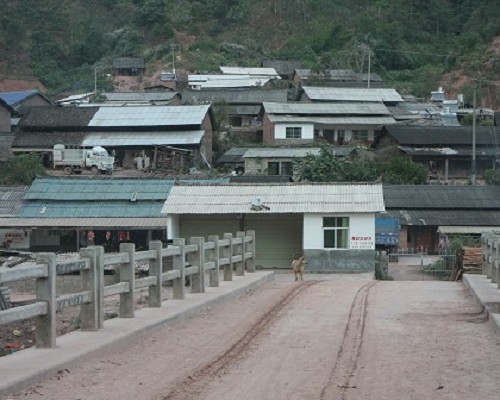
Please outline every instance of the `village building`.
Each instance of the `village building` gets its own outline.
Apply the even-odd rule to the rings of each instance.
[[[210,166],[212,161],[212,134],[213,118],[210,105],[198,105],[196,106],[130,106],[118,107],[100,106],[78,107],[32,107],[20,121],[13,143],[12,148],[15,153],[36,152],[44,154],[46,165],[50,165],[53,147],[57,144],[90,148],[94,146],[103,146],[110,153],[114,152],[119,166],[143,169],[152,166],[172,171],[183,171],[191,167],[206,168]]]
[[[144,58],[140,57],[119,57],[113,59],[112,66],[114,71],[116,75],[121,76],[140,76],[144,75],[145,71],[145,67]]]
[[[187,91],[182,93],[182,100],[183,104],[211,104],[215,114],[221,119],[225,118],[229,128],[228,134],[233,138],[237,139],[245,143],[262,143],[262,106],[264,102],[279,102],[286,103],[288,99],[288,95],[287,90],[267,90],[263,89],[257,90],[217,90]]]
[[[179,92],[162,90],[164,91],[133,92],[105,92],[100,94],[101,104],[104,105],[114,105],[118,106],[135,105],[180,105],[182,96]]]
[[[432,253],[440,253],[440,238],[445,236],[448,242],[455,236],[470,236],[479,238],[482,232],[500,231],[500,187],[496,185],[477,186],[421,185],[384,185],[383,190],[384,201],[386,210],[385,217],[395,218],[399,220],[401,227],[399,238],[399,248]]]
[[[308,258],[308,271],[319,272],[360,272],[373,271],[375,259],[375,215],[384,211],[382,184],[352,184],[348,183],[330,184],[243,184],[201,185],[177,184],[172,188],[162,211],[168,221],[167,230],[169,238],[205,237],[216,234],[221,237],[229,232],[255,230],[256,236],[256,265],[260,268],[290,268],[291,260],[303,254]]]
[[[280,103],[264,102],[263,107],[263,142],[269,144],[300,144],[311,143],[315,141],[323,141],[340,146],[358,144],[368,145],[373,142],[376,130],[381,126],[395,123],[394,119],[385,105],[380,102],[376,103],[350,103],[346,104],[326,103]]]
[[[317,102],[326,103],[381,103],[387,106],[393,106],[404,102],[404,100],[401,96],[395,89],[387,88],[351,88],[303,86],[299,101],[317,103]]]
[[[292,81],[294,77],[295,70],[301,68],[301,62],[296,60],[282,60],[270,59],[262,61],[261,66],[263,68],[273,68],[279,75],[282,79]]]
[[[0,99],[17,112],[22,113],[24,108],[34,106],[44,106],[51,105],[52,101],[43,94],[37,90],[27,90],[29,91],[5,92],[0,92]]]
[[[250,148],[243,154],[245,174],[252,175],[284,175],[292,178],[294,174],[294,160],[301,159],[308,155],[312,155],[316,156],[320,154],[321,148]]]
[[[401,125],[384,125],[372,146],[376,153],[405,155],[415,162],[420,163],[427,167],[434,178],[445,183],[453,179],[468,179],[471,175],[473,139],[471,126],[427,126]],[[475,143],[476,151],[476,173],[481,176],[488,169],[498,168],[497,160],[500,160],[500,150],[498,146],[500,139],[500,134],[495,127],[477,127]]]
[[[27,231],[21,227],[5,221],[7,221],[17,216],[24,203],[23,197],[28,188],[27,186],[0,186],[0,249],[9,250],[13,249],[24,250],[29,249],[29,235]],[[0,156],[1,154],[1,147],[0,149]]]

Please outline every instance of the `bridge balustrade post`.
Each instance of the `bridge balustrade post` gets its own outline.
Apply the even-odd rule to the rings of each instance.
[[[236,255],[241,255],[242,257],[241,261],[236,262],[236,266],[235,267],[237,276],[244,276],[245,272],[245,240],[244,242],[245,233],[241,231],[236,232],[236,237],[241,239],[241,243],[236,245],[234,249],[235,256]]]
[[[149,244],[149,248],[155,251],[157,258],[149,260],[149,276],[156,276],[156,285],[149,286],[149,299],[148,301],[149,307],[161,307],[162,299],[162,274],[163,270],[162,247],[162,241],[151,241]]]
[[[180,250],[180,254],[174,256],[172,261],[173,265],[173,270],[176,270],[180,272],[180,277],[173,280],[173,299],[185,299],[185,239],[181,238],[176,238],[172,240],[174,246],[178,246]]]
[[[215,263],[215,267],[209,271],[209,287],[219,287],[219,252],[220,254],[219,247],[219,235],[211,235],[207,238],[209,242],[214,242],[214,249],[207,250],[206,259],[207,262],[211,261]]]
[[[500,240],[496,239],[493,247],[495,251],[493,252],[492,269],[493,270],[492,275],[492,281],[493,283],[497,283],[497,285],[500,289],[500,270],[499,266],[500,246]]]
[[[95,259],[96,270],[95,274],[97,279],[97,289],[98,287],[97,296],[98,325],[98,327],[101,330],[104,326],[105,313],[104,306],[104,298],[103,294],[104,286],[104,246],[89,246],[89,248],[95,249],[96,258]]]
[[[96,264],[96,255],[97,251],[95,247],[89,247],[80,249],[80,258],[89,260],[90,268],[80,272],[81,278],[82,290],[91,292],[91,298],[90,303],[85,303],[81,304],[80,318],[81,322],[81,331],[96,331],[99,327],[99,315],[98,311],[99,307],[98,303],[99,299],[98,292],[99,292],[98,281],[98,272]]]
[[[246,271],[250,273],[255,271],[255,232],[254,230],[250,230],[246,232],[246,236],[251,236],[252,238],[251,242],[246,243],[245,250],[246,252],[250,252],[252,253],[251,258],[245,260],[246,267]]]
[[[129,292],[120,294],[120,299],[119,316],[122,318],[133,318],[135,315],[135,244],[131,243],[120,243],[120,253],[129,253],[129,262],[120,266],[120,282],[127,282],[129,285]]]
[[[48,276],[43,278],[38,278],[36,281],[36,300],[46,302],[47,306],[47,314],[37,317],[36,328],[36,346],[40,348],[53,348],[56,344],[56,281],[56,257],[54,253],[39,253],[36,258],[36,262],[40,264],[47,264]]]
[[[198,250],[194,252],[188,253],[188,261],[191,267],[196,266],[198,267],[198,273],[191,276],[191,293],[201,293],[205,292],[205,274],[204,255],[204,251],[203,247],[204,239],[203,237],[191,237],[189,243],[197,245]]]
[[[226,233],[223,235],[223,239],[227,239],[230,243],[228,245],[223,247],[223,256],[224,258],[228,258],[229,262],[228,263],[224,265],[224,272],[223,277],[224,275],[224,281],[232,281],[233,269],[232,257],[233,255],[233,235],[230,233]]]

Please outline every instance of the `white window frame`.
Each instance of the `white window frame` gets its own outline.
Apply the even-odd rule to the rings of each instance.
[[[349,249],[349,245],[350,241],[349,242],[350,218],[347,216],[323,216],[323,248],[328,249]],[[326,246],[326,233],[334,231],[334,242],[333,246]],[[341,231],[345,231],[346,236],[345,237],[345,246],[339,247],[337,233]],[[334,226],[325,226],[326,219],[334,219],[335,221]],[[341,219],[347,219],[347,226],[338,226]]]
[[[288,125],[285,129],[285,135],[286,139],[301,139],[302,137],[302,127],[298,126],[294,126],[290,127]]]

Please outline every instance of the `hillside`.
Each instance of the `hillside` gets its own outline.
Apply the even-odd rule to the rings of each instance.
[[[498,103],[496,91],[500,73],[499,45],[500,39],[500,6],[497,0],[474,1],[470,0],[225,0],[58,0],[30,1],[0,0],[0,79],[39,80],[52,95],[65,91],[89,91],[94,87],[94,68],[98,70],[99,87],[109,88],[110,82],[104,78],[110,71],[112,57],[121,56],[140,56],[145,58],[150,75],[171,67],[192,71],[214,71],[221,65],[259,66],[262,59],[271,58],[300,60],[304,67],[319,70],[327,68],[350,68],[358,72],[367,72],[369,52],[371,70],[383,76],[387,82],[401,91],[423,97],[440,85],[452,92],[471,94],[472,88],[471,79],[483,79],[484,101]]]

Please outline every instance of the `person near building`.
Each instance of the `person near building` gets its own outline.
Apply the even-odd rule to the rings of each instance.
[[[94,234],[93,230],[89,230],[87,234],[87,246],[93,246],[95,243],[95,232]]]

